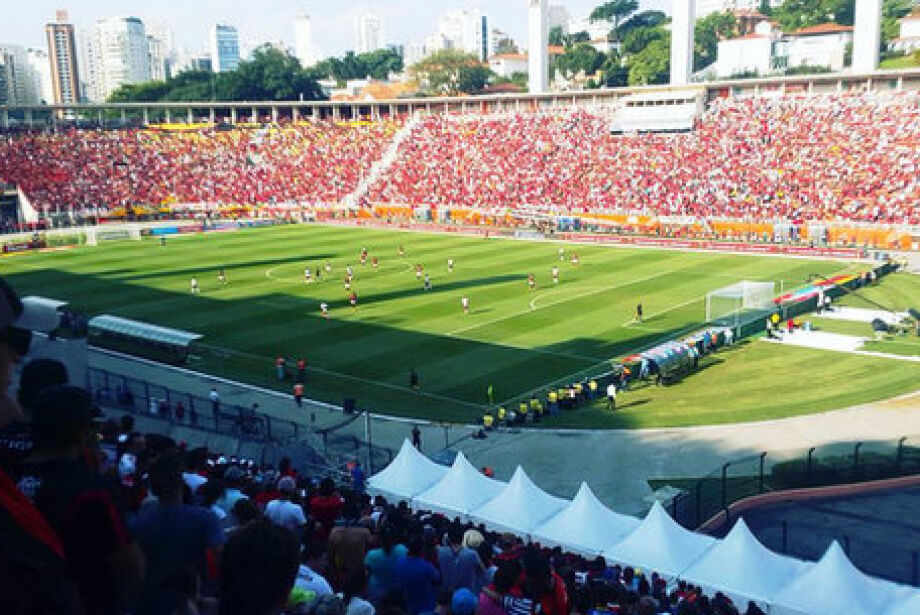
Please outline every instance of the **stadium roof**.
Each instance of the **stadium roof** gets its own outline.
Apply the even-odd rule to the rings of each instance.
[[[203,337],[199,334],[150,324],[110,315],[100,315],[89,320],[88,324],[90,328],[129,336],[144,339],[155,342],[164,343],[176,346],[187,346],[192,342]]]

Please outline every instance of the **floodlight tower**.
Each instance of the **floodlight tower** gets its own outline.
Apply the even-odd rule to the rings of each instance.
[[[882,13],[882,0],[856,0],[854,28],[854,36],[852,56],[852,72],[857,73],[873,73],[879,66],[880,32]]]
[[[529,90],[530,94],[539,94],[547,91],[549,78],[548,44],[548,27],[547,0],[528,0],[529,6],[528,70]]]
[[[671,43],[671,57],[670,80],[671,85],[684,85],[689,83],[693,68],[695,12],[695,0],[674,0],[672,16]]]

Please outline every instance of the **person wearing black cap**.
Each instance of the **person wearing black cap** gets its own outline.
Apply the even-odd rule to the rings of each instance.
[[[26,459],[32,449],[31,416],[33,403],[40,392],[48,388],[68,383],[68,374],[65,365],[55,359],[35,359],[26,364],[22,370],[16,399],[22,412],[22,418],[14,420],[4,427],[0,427],[0,467],[9,469]]]
[[[101,414],[86,391],[73,386],[60,386],[47,389],[39,394],[32,409],[33,453],[15,470],[14,477],[20,490],[32,501],[61,539],[71,575],[76,580],[87,615],[115,613],[124,605],[141,580],[143,572],[143,555],[128,534],[114,495],[117,486],[92,471],[86,461],[93,435],[93,422]]]

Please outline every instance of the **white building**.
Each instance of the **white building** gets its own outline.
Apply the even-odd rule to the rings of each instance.
[[[830,23],[799,30],[786,37],[785,68],[794,68],[802,66],[811,66],[826,67],[835,72],[843,71],[847,45],[853,42],[853,27]]]
[[[894,51],[898,51],[908,53],[920,48],[920,11],[905,17],[900,20],[900,28],[899,37],[891,41],[890,47]]]
[[[25,48],[19,45],[0,43],[0,70],[3,74],[0,78],[2,80],[0,96],[7,104],[34,104],[39,102],[39,94],[36,90],[28,55]]]
[[[611,24],[605,21],[593,22],[588,17],[570,18],[567,33],[574,34],[581,32],[587,32],[591,41],[593,40],[607,37],[611,29]]]
[[[50,58],[47,52],[40,49],[30,48],[26,50],[29,72],[33,82],[32,89],[36,98],[36,102],[43,102],[47,104],[51,104],[55,101]]]
[[[171,30],[164,24],[158,24],[147,27],[147,34],[150,59],[151,79],[163,81],[169,78],[172,72],[172,65],[176,59],[173,49],[173,39]]]
[[[712,13],[738,10],[757,11],[761,8],[761,0],[695,0],[696,4],[696,15],[698,19],[705,17]],[[782,4],[784,0],[770,0],[770,6],[774,8]]]
[[[238,30],[234,27],[226,24],[216,24],[209,29],[209,45],[213,71],[217,73],[236,70],[240,61],[240,46]]]
[[[841,71],[844,67],[844,58],[847,46],[853,40],[852,27],[835,24],[824,24],[785,35],[775,29],[769,21],[762,21],[755,27],[755,31],[747,35],[718,42],[718,57],[712,68],[715,77],[722,78],[754,73],[761,77],[801,66],[826,67],[833,71]]]
[[[672,17],[671,32],[671,50],[670,85],[682,85],[688,83],[693,69],[695,20],[694,5],[689,2],[683,2],[677,1],[675,5]]]
[[[173,73],[178,74],[185,71],[202,71],[213,72],[213,64],[211,56],[209,52],[193,52],[183,49],[183,51],[177,55],[173,68]]]
[[[509,53],[507,54],[498,54],[491,57],[489,61],[490,68],[499,78],[510,78],[517,73],[522,73],[526,74],[528,71],[528,54],[515,54]]]
[[[460,9],[449,11],[439,21],[438,33],[446,42],[447,48],[474,54],[483,62],[487,61],[492,51],[492,40],[488,15],[477,9]]]
[[[308,14],[303,13],[297,16],[294,21],[295,56],[300,62],[303,67],[309,67],[314,65],[320,61],[319,52],[315,43],[313,32],[312,20]]]
[[[89,45],[89,56],[92,96],[93,101],[104,101],[114,91],[122,85],[145,82],[151,79],[149,50],[145,26],[138,17],[114,17],[101,20],[95,24],[91,41]]]
[[[376,14],[370,13],[365,13],[355,17],[355,52],[359,54],[371,52],[383,48],[382,24],[380,19]]]

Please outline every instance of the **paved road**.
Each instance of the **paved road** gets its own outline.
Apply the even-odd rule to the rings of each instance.
[[[586,480],[602,501],[617,511],[640,515],[650,506],[647,479],[704,475],[730,460],[771,450],[769,462],[800,453],[812,446],[829,446],[839,442],[886,440],[891,444],[902,435],[920,435],[920,392],[901,398],[832,412],[782,420],[747,424],[673,429],[594,431],[523,430],[516,433],[494,433],[484,440],[463,439],[457,445],[477,467],[491,466],[499,479],[508,479],[520,463],[536,483],[551,493],[571,498],[581,482]],[[225,402],[248,407],[256,401],[262,411],[279,418],[309,420],[309,409],[298,410],[289,396],[149,363],[141,364],[92,351],[87,365],[160,383],[173,389],[203,395],[214,385]],[[371,429],[374,443],[397,449],[411,431],[412,422],[381,418],[373,419]],[[73,382],[86,382],[80,371],[84,348],[68,341],[37,343],[37,354],[69,356]],[[445,447],[445,430],[437,425],[421,425],[423,450],[431,454]],[[336,424],[344,418],[340,411],[319,405],[315,407],[317,428]],[[451,443],[470,434],[472,429],[454,426],[447,435]],[[363,438],[365,426],[361,419],[343,431]]]

